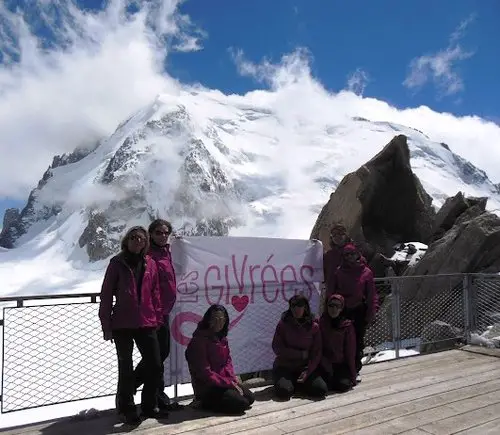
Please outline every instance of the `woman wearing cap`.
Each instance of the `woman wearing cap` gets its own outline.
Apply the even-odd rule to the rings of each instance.
[[[101,291],[99,313],[104,339],[114,341],[118,358],[118,376],[117,409],[127,424],[139,424],[141,420],[137,412],[134,402],[133,348],[135,342],[141,354],[145,367],[144,387],[142,391],[141,401],[142,415],[146,418],[159,418],[168,415],[158,409],[156,403],[156,393],[162,368],[156,329],[161,322],[162,314],[157,267],[154,261],[146,254],[148,250],[148,232],[142,227],[135,226],[128,230],[121,244],[122,251],[111,259],[106,271]],[[116,299],[113,306],[113,295]]]
[[[274,387],[277,397],[284,399],[288,399],[297,391],[313,397],[324,397],[327,391],[327,386],[321,377],[318,370],[321,357],[321,336],[318,324],[311,312],[308,299],[302,295],[297,295],[290,298],[288,310],[284,312],[276,328],[272,344],[273,351],[276,355],[273,370]]]
[[[351,321],[344,316],[344,298],[338,294],[333,294],[328,298],[325,311],[320,320],[320,328],[322,340],[322,357],[321,364],[322,376],[328,386],[329,390],[337,392],[345,392],[355,385],[357,373],[355,364],[356,348],[356,337],[354,327]]]
[[[337,270],[333,278],[331,285],[327,290],[327,301],[332,294],[339,294],[344,297],[345,309],[345,316],[352,321],[356,332],[356,369],[358,373],[357,381],[360,382],[359,372],[362,367],[362,361],[364,345],[364,338],[367,326],[371,324],[374,319],[377,309],[377,300],[376,291],[373,274],[369,267],[366,266],[358,249],[352,243],[348,243],[343,249],[341,265]]]
[[[196,399],[200,403],[202,408],[209,411],[230,414],[240,414],[249,409],[255,399],[252,392],[247,388],[238,382],[233,366],[227,337],[229,326],[229,317],[225,306],[215,304],[210,306],[199,323],[185,352],[185,356],[188,363],[192,384]]]
[[[158,408],[168,410],[178,410],[184,407],[176,402],[171,402],[169,397],[164,391],[165,388],[163,371],[163,364],[170,354],[170,339],[169,316],[176,302],[176,277],[171,255],[169,241],[169,237],[172,232],[172,226],[170,222],[162,219],[156,219],[150,225],[148,229],[150,244],[149,254],[156,264],[158,270],[159,282],[163,313],[161,324],[157,330],[157,334],[160,348],[160,355],[162,363],[162,374],[158,388],[157,396]],[[146,367],[142,359],[137,366],[134,373],[136,390],[143,384],[146,371]]]

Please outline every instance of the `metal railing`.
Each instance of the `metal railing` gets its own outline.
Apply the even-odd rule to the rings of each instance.
[[[99,294],[56,295],[0,298],[0,305],[3,309],[2,330],[2,374],[1,407],[2,413],[111,395],[115,394],[117,379],[117,364],[114,346],[103,340],[98,319]],[[500,275],[452,274],[419,277],[395,277],[376,279],[376,284],[381,301],[380,309],[374,322],[367,331],[365,343],[368,355],[387,350],[395,351],[395,358],[405,357],[404,349],[412,349],[422,354],[453,348],[462,343],[500,347]],[[172,339],[171,358],[166,367],[167,384],[176,385],[178,370],[175,366],[181,351]],[[134,362],[139,361],[140,355],[135,351]]]

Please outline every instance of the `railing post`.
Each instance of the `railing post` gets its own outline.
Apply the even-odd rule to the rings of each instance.
[[[472,332],[476,330],[476,324],[475,313],[477,305],[477,296],[476,287],[474,283],[474,276],[471,274],[465,274],[463,280],[463,287],[464,309],[465,336],[467,341],[467,345],[471,343],[471,336]]]
[[[171,343],[173,346],[171,347],[170,366],[171,375],[171,379],[174,383],[174,400],[177,401],[179,396],[178,388],[179,380],[179,348],[180,344],[175,340],[173,339],[171,334]],[[181,311],[182,301],[178,301],[174,306],[173,310],[173,318],[169,320],[173,322]]]
[[[392,322],[392,331],[393,345],[395,352],[395,358],[398,359],[400,354],[401,341],[400,338],[400,298],[399,283],[397,279],[393,279],[391,283],[392,290],[391,291],[391,300]]]
[[[463,282],[463,289],[464,311],[464,321],[465,327],[464,329],[466,341],[467,344],[470,344],[471,340],[471,327],[470,292],[470,275],[464,273]]]

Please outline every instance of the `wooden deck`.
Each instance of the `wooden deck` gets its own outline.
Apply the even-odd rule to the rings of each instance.
[[[86,421],[64,420],[12,429],[4,434],[43,435],[94,435],[136,433],[143,435],[204,434],[226,435],[231,434],[305,434],[309,435],[326,434],[384,435],[391,434],[423,435],[466,434],[500,434],[500,360],[497,356],[459,350],[439,353],[369,365],[363,369],[363,382],[353,390],[342,395],[332,395],[321,401],[313,401],[295,398],[287,402],[273,401],[270,386],[256,390],[258,399],[251,410],[243,417],[217,417],[192,409],[171,413],[169,420],[162,422],[147,420],[131,431],[117,422],[113,413],[104,413],[101,417]]]

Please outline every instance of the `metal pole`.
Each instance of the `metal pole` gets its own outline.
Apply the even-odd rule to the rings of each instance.
[[[400,358],[400,349],[401,345],[400,336],[400,312],[401,308],[400,299],[400,288],[399,283],[397,280],[392,287],[393,288],[392,309],[393,313],[392,318],[393,323],[392,327],[393,331],[393,341],[395,353],[395,358],[398,359]]]
[[[463,278],[463,292],[464,314],[464,321],[465,325],[464,331],[467,344],[471,344],[471,311],[470,296],[471,298],[470,289],[470,278],[468,274],[465,274]]]

